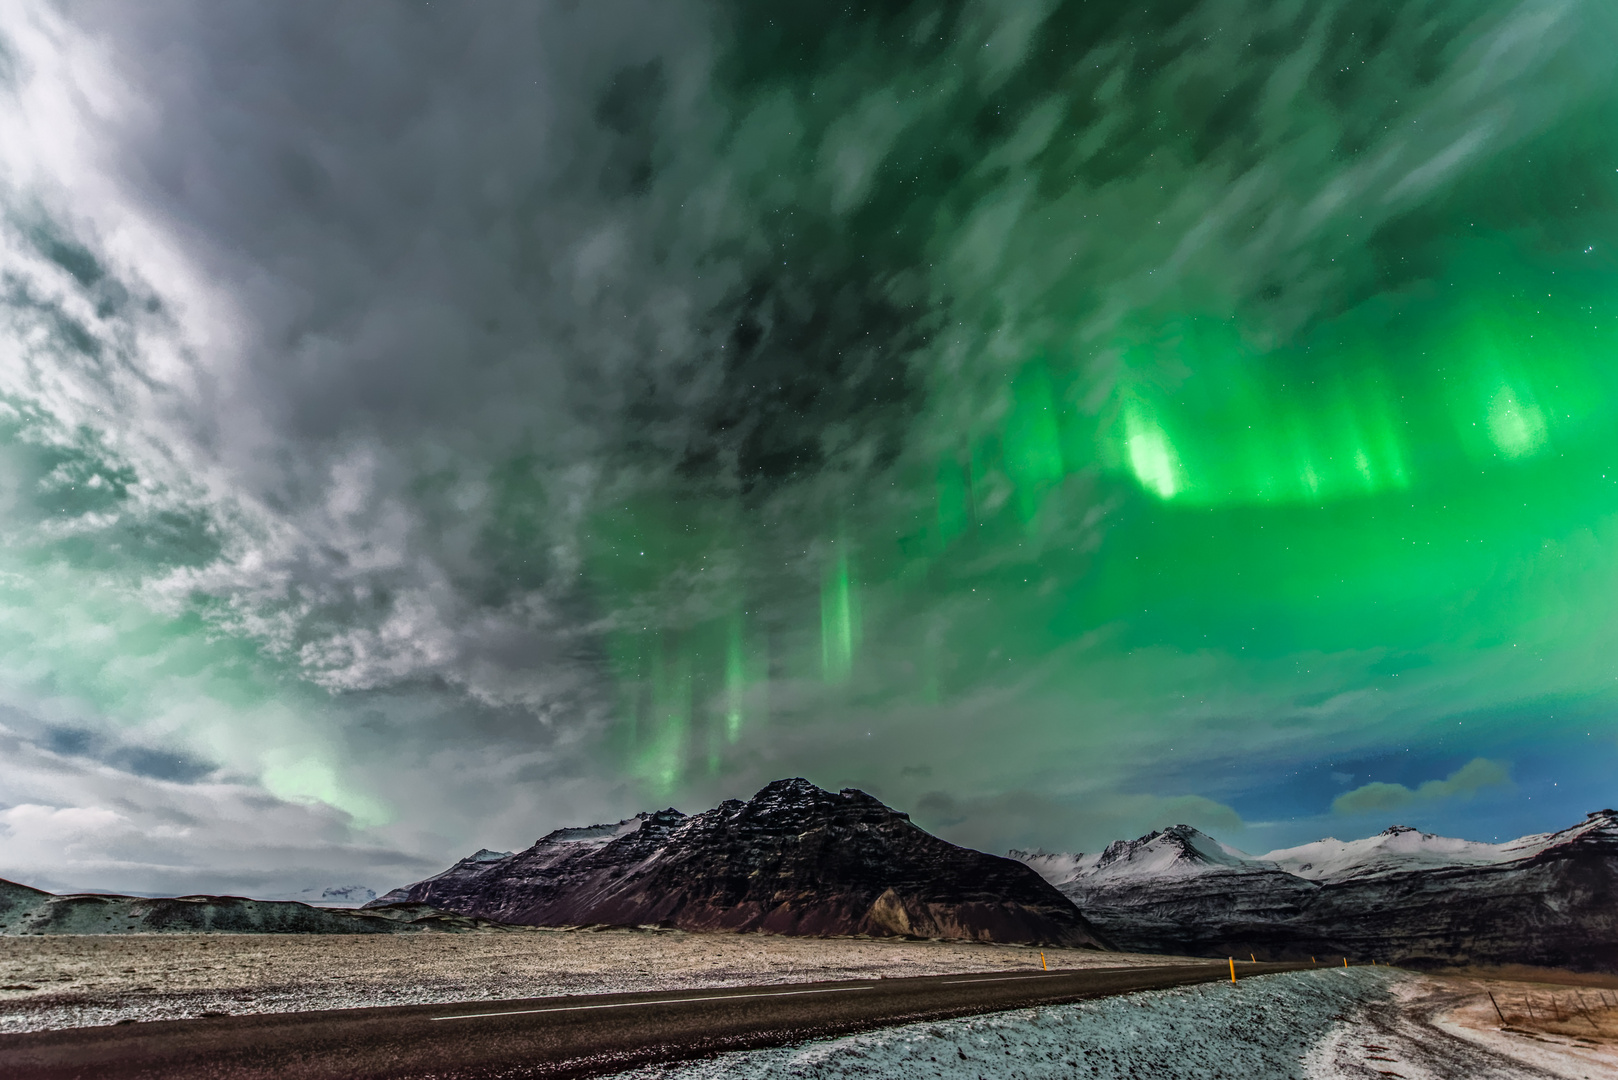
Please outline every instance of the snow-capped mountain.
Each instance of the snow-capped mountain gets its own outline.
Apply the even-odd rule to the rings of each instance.
[[[1329,838],[1301,846],[1273,851],[1258,858],[1271,862],[1296,875],[1325,883],[1385,874],[1454,867],[1495,865],[1528,857],[1544,849],[1562,834],[1540,834],[1496,844],[1441,837],[1406,826],[1394,826],[1372,837],[1347,842]]]
[[[732,800],[690,818],[672,809],[639,815],[616,824],[555,831],[523,852],[491,859],[467,858],[443,873],[387,895],[376,903],[404,900],[508,923],[535,925],[665,925],[694,930],[757,930],[782,934],[908,936],[1101,946],[1097,934],[1067,899],[1028,868],[1012,860],[954,846],[919,829],[905,816],[857,789],[828,792],[801,778],[773,782],[748,801]]]
[[[1059,887],[1118,947],[1138,951],[1196,954],[1215,952],[1207,939],[1209,910],[1223,913],[1218,937],[1260,938],[1272,934],[1272,928],[1297,918],[1318,886],[1221,843],[1189,826],[1178,825],[1131,841],[1116,841],[1094,856],[1011,852]]]
[[[1582,969],[1618,970],[1618,814],[1604,809],[1566,830],[1494,844],[1444,838],[1399,825],[1370,838],[1345,842],[1331,838],[1253,857],[1182,824],[1132,841],[1117,841],[1098,855],[1011,852],[1067,895],[1119,948],[1207,955],[1256,954],[1269,957],[1347,956],[1419,965],[1522,963]]]
[[[337,908],[352,908],[361,906],[377,898],[374,891],[364,886],[350,884],[321,887],[313,887],[293,892],[264,897],[269,900],[289,900],[318,907]]]
[[[1242,872],[1264,869],[1257,860],[1188,826],[1176,825],[1167,830],[1155,831],[1134,841],[1118,840],[1096,855],[1012,851],[1011,856],[1027,863],[1058,887],[1068,881],[1097,881],[1151,877],[1203,875],[1220,870]]]

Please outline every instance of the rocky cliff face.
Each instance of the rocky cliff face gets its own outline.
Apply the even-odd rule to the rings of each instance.
[[[1098,856],[1013,852],[1069,896],[1118,948],[1212,956],[1256,954],[1262,959],[1353,958],[1428,967],[1461,964],[1523,964],[1618,972],[1618,815],[1607,809],[1566,830],[1495,845],[1448,839],[1400,826],[1358,842],[1325,841],[1255,857],[1236,851],[1184,825],[1112,846]]]
[[[665,925],[694,930],[763,931],[783,934],[909,936],[1102,947],[1100,937],[1065,897],[1022,864],[949,844],[916,827],[904,816],[859,790],[828,792],[802,779],[772,782],[749,801],[731,800],[691,818],[672,810],[638,816],[614,825],[554,832],[523,852],[491,861],[464,860],[444,873],[382,899],[404,899],[503,922],[536,925]]]

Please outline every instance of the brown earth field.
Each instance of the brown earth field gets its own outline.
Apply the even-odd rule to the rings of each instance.
[[[1468,1000],[1443,1015],[1442,1022],[1498,1051],[1563,1076],[1618,1076],[1618,977],[1554,971],[1535,973],[1529,978],[1454,978],[1450,981],[1473,991]]]
[[[535,930],[457,934],[349,935],[168,934],[0,936],[0,1034],[197,1016],[524,998],[568,994],[626,992],[936,974],[1036,970],[1042,966],[1041,950],[1021,945],[852,938],[825,939],[748,934],[703,934],[664,930]],[[1046,948],[1043,955],[1052,969],[1184,964],[1185,958]]]
[[[1366,1004],[1332,1031],[1311,1053],[1307,1071],[1312,1080],[1381,1075],[1430,1080],[1465,1077],[1469,1080],[1605,1080],[1618,1075],[1618,976],[1515,967],[1454,969],[1447,974],[1412,975],[1396,985],[1391,1000]]]

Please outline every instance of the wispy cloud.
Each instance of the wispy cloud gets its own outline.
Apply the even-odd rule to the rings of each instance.
[[[1472,798],[1485,789],[1511,786],[1508,763],[1475,758],[1445,778],[1425,781],[1413,789],[1399,783],[1373,782],[1340,794],[1332,802],[1332,810],[1339,815],[1356,815],[1387,812],[1422,804],[1454,799],[1463,800]]]

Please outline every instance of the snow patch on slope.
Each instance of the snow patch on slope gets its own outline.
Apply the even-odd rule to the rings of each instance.
[[[551,845],[574,844],[592,847],[602,847],[619,837],[638,831],[644,822],[653,816],[649,813],[642,813],[615,823],[599,824],[588,826],[555,829],[537,841],[536,845]],[[498,857],[508,857],[513,853],[507,852]]]
[[[1546,840],[1550,837],[1532,837],[1499,845],[1437,836],[1406,826],[1395,826],[1371,837],[1346,842],[1331,838],[1268,853],[1261,857],[1300,877],[1325,883],[1386,874],[1464,866],[1492,865],[1527,857],[1543,847],[1524,841]]]

